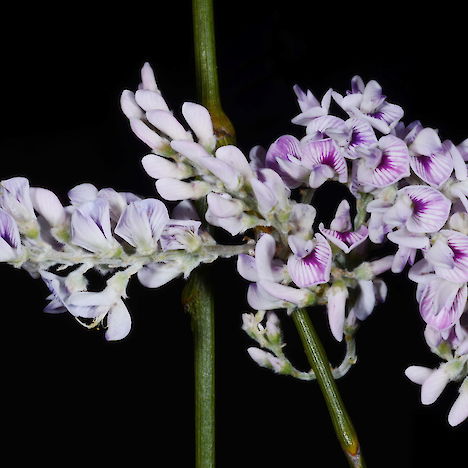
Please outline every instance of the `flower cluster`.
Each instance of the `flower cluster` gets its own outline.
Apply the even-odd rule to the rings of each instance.
[[[247,156],[234,145],[219,146],[208,110],[199,104],[186,102],[180,110],[185,123],[170,110],[159,89],[150,65],[144,64],[138,91],[123,91],[120,104],[134,133],[152,150],[141,161],[162,200],[180,202],[170,214],[162,201],[83,184],[69,191],[70,205],[64,207],[53,193],[43,188],[30,188],[27,179],[15,178],[0,183],[0,261],[9,262],[43,278],[51,291],[49,313],[67,310],[89,328],[105,322],[107,339],[122,339],[130,329],[130,317],[122,299],[131,276],[136,274],[143,285],[155,288],[180,275],[187,276],[200,262],[210,262],[221,256],[237,256],[238,273],[249,282],[247,301],[257,313],[243,315],[243,328],[259,345],[248,352],[259,365],[302,379],[314,378],[313,372],[298,372],[286,358],[277,316],[270,311],[264,327],[265,311],[325,305],[331,333],[339,341],[345,340],[348,349],[342,364],[333,371],[336,378],[342,376],[355,361],[354,335],[360,322],[369,316],[377,304],[384,301],[388,290],[380,275],[389,270],[399,274],[409,265],[409,278],[417,284],[417,297],[429,347],[445,361],[434,371],[419,367],[409,367],[407,375],[422,386],[422,403],[434,402],[448,382],[465,380],[448,419],[452,425],[466,419],[468,334],[466,310],[468,269],[468,179],[467,174],[468,140],[458,145],[440,139],[437,131],[418,122],[403,125],[403,108],[388,102],[377,82],[354,77],[350,89],[344,96],[330,89],[319,102],[311,92],[294,87],[301,113],[291,121],[305,128],[305,136],[282,135],[266,149],[256,146]],[[318,217],[313,204],[315,191],[331,181],[346,185],[355,207],[346,198],[338,205],[333,221],[327,226]],[[233,235],[244,234],[244,245],[220,246],[203,227],[204,221]],[[93,268],[106,278],[106,287],[100,292],[88,292],[85,274]],[[191,201],[206,198],[207,208],[200,221]],[[375,256],[373,245],[387,242],[392,250],[389,255]]]
[[[172,220],[164,203],[156,199],[143,199],[131,193],[121,193],[109,188],[99,190],[91,184],[83,184],[73,188],[68,194],[70,205],[64,206],[53,192],[43,188],[30,187],[27,178],[17,177],[0,182],[0,260],[25,269],[34,277],[41,277],[50,290],[50,302],[44,310],[50,313],[69,312],[89,329],[105,323],[107,340],[119,340],[127,336],[131,326],[130,315],[122,299],[126,298],[126,286],[134,274],[145,287],[156,288],[181,275],[187,276],[200,262],[212,262],[219,256],[229,256],[236,253],[236,247],[218,246],[210,235],[201,229],[192,206],[185,201],[173,209]],[[85,274],[94,268],[106,281],[105,288],[98,292],[88,291],[88,280]]]

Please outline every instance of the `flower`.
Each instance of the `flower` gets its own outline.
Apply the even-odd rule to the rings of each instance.
[[[322,222],[319,226],[321,233],[331,242],[337,246],[346,253],[348,253],[359,245],[364,242],[368,235],[368,228],[363,225],[357,231],[353,231],[350,214],[350,204],[345,200],[343,200],[338,207],[335,216],[330,226],[330,230],[325,228]]]

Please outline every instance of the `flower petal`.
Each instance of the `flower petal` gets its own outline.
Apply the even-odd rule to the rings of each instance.
[[[332,252],[330,246],[325,238],[319,234],[315,235],[316,243],[312,251],[307,256],[300,258],[295,255],[290,255],[287,266],[292,279],[297,286],[302,287],[307,287],[328,282],[330,275]]]

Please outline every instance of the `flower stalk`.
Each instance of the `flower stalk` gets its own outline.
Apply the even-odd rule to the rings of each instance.
[[[358,439],[350,418],[343,403],[332,374],[331,367],[322,344],[309,317],[306,309],[298,309],[292,313],[292,317],[301,339],[306,354],[309,362],[314,372],[326,402],[338,439],[351,467],[356,468],[364,468],[365,464],[362,456]]]

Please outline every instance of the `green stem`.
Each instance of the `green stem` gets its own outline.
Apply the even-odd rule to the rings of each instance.
[[[220,146],[234,143],[235,139],[235,132],[234,127],[222,109],[219,91],[216,56],[213,3],[213,0],[192,0],[194,41],[195,53],[195,64],[197,80],[198,96],[201,102],[210,112],[216,137]]]
[[[190,314],[194,345],[195,398],[195,450],[196,468],[215,468],[215,462],[215,343],[214,320],[214,306],[213,295],[203,269],[199,268],[192,273],[183,291],[182,300],[186,310]]]
[[[323,347],[306,310],[304,309],[298,309],[292,313],[293,320],[301,338],[303,346],[310,364],[316,376],[321,390],[326,402],[338,439],[351,467],[358,468],[364,468],[365,464],[362,456],[358,439],[350,418],[347,412],[339,393],[331,371],[331,367]]]

